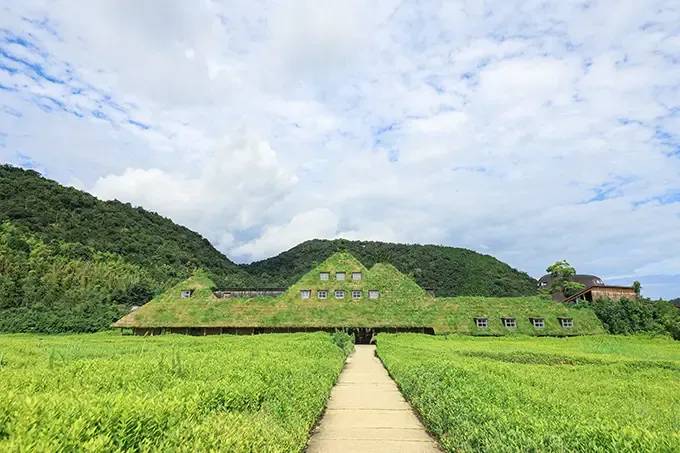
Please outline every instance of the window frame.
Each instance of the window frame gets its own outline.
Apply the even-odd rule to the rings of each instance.
[[[328,298],[328,290],[317,290],[317,297],[318,299],[322,299],[324,300]],[[323,293],[326,295],[322,297],[321,293]]]
[[[182,299],[188,299],[192,297],[193,291],[194,290],[181,290],[180,297]]]
[[[330,272],[320,272],[320,281],[329,281],[330,279]],[[326,278],[323,277],[325,276]]]
[[[531,318],[531,322],[533,327],[539,329],[545,328],[545,319],[543,318]],[[536,324],[541,324],[539,325]]]
[[[352,290],[351,293],[352,299],[361,299],[363,295],[363,291],[361,290]],[[358,296],[355,296],[356,293],[358,293]]]
[[[312,291],[308,289],[302,289],[304,290],[300,290],[300,298],[303,299],[311,299],[311,295]],[[306,293],[307,297],[303,296],[303,293]]]
[[[376,289],[374,290],[368,290],[368,299],[378,299],[380,296],[380,291]],[[372,297],[372,294],[375,294],[375,297]]]
[[[333,291],[335,292],[334,293],[335,299],[344,299],[345,292],[346,291],[337,289]],[[341,293],[341,297],[338,297],[338,293]]]
[[[573,318],[560,318],[560,324],[562,328],[569,328],[569,329],[574,327],[574,323]]]
[[[503,327],[508,329],[517,328],[517,322],[516,318],[508,317],[504,317],[506,318],[502,318],[503,322]]]
[[[476,327],[481,329],[485,329],[489,328],[489,325],[488,318],[484,317],[476,317],[475,319],[474,317]],[[483,325],[480,324],[484,323],[483,324]]]
[[[352,272],[352,281],[361,281],[363,276],[361,272]],[[358,278],[356,278],[354,277],[358,275]]]
[[[336,281],[345,281],[346,279],[346,273],[344,272],[337,272],[336,271],[335,276]],[[339,275],[342,275],[342,278],[338,278]]]

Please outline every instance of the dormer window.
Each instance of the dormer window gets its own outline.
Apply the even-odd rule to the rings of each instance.
[[[574,324],[573,323],[573,319],[571,318],[558,318],[560,319],[561,327],[564,328],[573,328]]]
[[[335,298],[338,299],[344,299],[344,290],[335,290]]]
[[[545,327],[544,318],[530,318],[531,320],[532,326],[535,328],[543,328]]]
[[[502,319],[503,320],[503,324],[505,328],[515,328],[517,327],[515,318],[511,318],[507,317]]]
[[[353,272],[352,275],[352,280],[354,281],[358,281],[362,279],[362,275],[361,272]]]
[[[318,290],[317,293],[318,298],[321,299],[327,299],[328,295],[328,291],[326,290]]]
[[[379,290],[369,290],[368,295],[369,299],[375,299],[379,298]]]
[[[488,318],[484,317],[479,317],[477,318],[473,318],[475,319],[475,323],[477,328],[485,329],[488,328]]]
[[[345,273],[343,272],[336,272],[336,280],[340,281],[345,280]]]
[[[320,280],[324,281],[328,281],[329,279],[329,273],[327,272],[321,272],[320,275]]]
[[[362,291],[360,290],[352,290],[352,298],[355,299],[360,299],[362,296]]]
[[[311,290],[301,290],[300,293],[300,297],[303,299],[309,299],[311,295]]]
[[[187,299],[191,297],[193,292],[193,290],[182,290],[180,296],[181,299]]]

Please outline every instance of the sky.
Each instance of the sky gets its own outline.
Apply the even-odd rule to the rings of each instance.
[[[311,238],[343,238],[464,247],[493,256],[538,278],[553,261],[565,259],[579,272],[599,275],[610,285],[642,281],[643,296],[680,298],[680,4],[675,0],[532,1],[252,0],[245,1],[101,0],[94,2],[46,0],[0,0],[0,161],[27,168],[105,199],[117,199],[150,209],[196,231],[237,263],[270,257]]]

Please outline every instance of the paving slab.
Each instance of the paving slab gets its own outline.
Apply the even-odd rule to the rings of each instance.
[[[350,356],[331,394],[324,416],[314,431],[307,447],[307,453],[362,452],[398,452],[432,453],[441,451],[438,444],[427,432],[375,354],[375,345],[356,345],[354,353]]]

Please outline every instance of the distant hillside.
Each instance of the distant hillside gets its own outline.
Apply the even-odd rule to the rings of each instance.
[[[488,255],[483,255],[467,249],[432,245],[417,245],[341,240],[310,240],[272,258],[240,266],[260,281],[270,281],[276,286],[286,287],[291,285],[317,265],[339,250],[346,250],[356,257],[368,268],[379,262],[389,263],[405,274],[412,274],[418,284],[422,286],[435,288],[438,297],[471,296],[501,297],[508,296],[528,296],[536,294],[537,282],[529,276]]]
[[[102,201],[85,192],[63,186],[54,181],[42,177],[35,171],[2,165],[0,169],[0,222],[9,221],[23,231],[36,235],[45,241],[56,240],[73,243],[79,243],[96,251],[119,253],[129,262],[143,266],[161,268],[169,265],[174,271],[167,269],[160,271],[169,276],[187,278],[191,273],[186,270],[201,267],[220,273],[240,272],[237,266],[211,245],[209,241],[200,235],[153,212],[118,201]]]
[[[347,249],[369,267],[378,262],[390,263],[404,273],[411,273],[421,286],[436,288],[438,296],[474,295],[479,296],[518,296],[535,294],[536,282],[528,276],[491,257],[467,250],[448,247],[343,241],[308,241],[276,257],[247,265],[237,266],[216,249],[202,236],[155,213],[117,201],[102,201],[85,192],[63,186],[33,171],[0,164],[0,332],[15,331],[41,332],[92,331],[104,329],[135,305],[143,305],[157,295],[190,276],[198,268],[204,269],[211,280],[219,287],[240,287],[251,286],[288,287],[304,274],[339,250]]]
[[[91,195],[44,178],[37,172],[0,164],[0,331],[84,331],[105,328],[131,306],[144,304],[159,293],[191,275],[195,268],[204,268],[226,285],[248,284],[250,277],[211,245],[208,240],[160,215],[116,201],[103,202]]]

